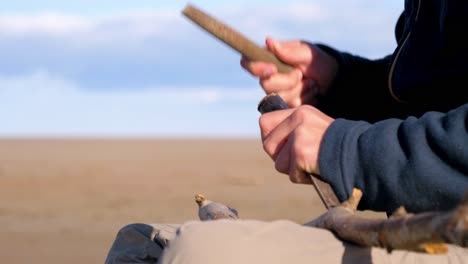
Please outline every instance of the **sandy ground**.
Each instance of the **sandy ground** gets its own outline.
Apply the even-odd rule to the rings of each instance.
[[[301,223],[308,221],[323,213],[324,209],[312,186],[291,184],[287,177],[276,172],[270,158],[264,154],[259,140],[23,140],[0,140],[0,249],[1,263],[70,263],[103,263],[107,253],[119,228],[130,223],[180,223],[197,218],[197,206],[194,200],[195,193],[203,193],[210,199],[223,202],[238,209],[241,218],[265,220],[287,219]]]

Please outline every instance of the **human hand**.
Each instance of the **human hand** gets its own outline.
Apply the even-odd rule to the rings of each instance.
[[[280,110],[263,114],[260,118],[260,124],[263,147],[265,151],[275,162],[275,168],[280,172],[289,175],[291,181],[295,183],[311,184],[309,174],[320,174],[318,163],[320,145],[326,131],[334,119],[326,115],[314,107],[308,105],[304,105],[294,109]]]
[[[338,65],[335,59],[330,55],[320,49],[315,45],[298,40],[283,42],[278,42],[271,38],[266,38],[266,48],[269,50],[282,61],[295,67],[295,70],[286,74],[279,73],[275,65],[263,62],[259,62],[250,61],[245,57],[241,57],[241,66],[254,76],[259,77],[261,86],[267,94],[276,93],[282,97],[287,102],[290,107],[297,107],[304,104],[316,105],[316,96],[320,94],[324,95],[335,77],[337,71]]]

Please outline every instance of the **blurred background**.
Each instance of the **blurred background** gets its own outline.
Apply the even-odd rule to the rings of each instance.
[[[201,192],[213,199],[228,203],[240,211],[241,217],[265,220],[284,219],[303,222],[313,218],[323,210],[312,187],[289,184],[287,177],[276,173],[272,161],[263,153],[259,138],[257,103],[264,95],[256,79],[247,74],[239,65],[240,55],[200,29],[180,13],[188,2],[179,0],[101,1],[16,0],[2,3],[0,11],[0,256],[5,263],[73,263],[102,263],[116,233],[123,225],[134,222],[157,222],[180,223],[197,217],[193,194]],[[300,39],[328,44],[338,49],[370,58],[380,58],[392,52],[396,46],[393,30],[396,20],[403,9],[403,1],[339,0],[282,1],[276,0],[245,0],[226,3],[210,0],[190,2],[235,28],[260,45],[270,36],[279,40]]]
[[[18,0],[3,3],[0,12],[0,121],[0,137],[49,137],[114,136],[118,137],[167,136],[195,137],[202,136],[252,137],[258,134],[256,105],[263,94],[257,81],[239,67],[240,56],[194,25],[180,14],[187,2],[168,0],[114,1],[106,0],[98,1],[84,0],[79,2]],[[301,39],[326,43],[343,50],[373,58],[378,58],[392,51],[396,45],[393,32],[395,21],[402,9],[402,1],[375,1],[365,0],[342,1],[334,0],[288,1],[272,0],[236,1],[232,3],[205,0],[191,2],[231,25],[262,46],[267,35],[282,40]]]

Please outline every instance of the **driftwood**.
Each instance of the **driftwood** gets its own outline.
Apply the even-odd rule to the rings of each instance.
[[[446,244],[452,244],[464,247],[468,247],[468,192],[465,196],[462,202],[453,210],[440,212],[430,212],[415,214],[407,214],[403,208],[398,209],[392,216],[387,219],[371,219],[355,214],[357,207],[362,196],[362,192],[358,189],[354,189],[352,195],[349,200],[336,207],[330,209],[325,213],[314,220],[304,225],[331,230],[338,238],[363,246],[386,248],[390,252],[395,249],[414,251],[436,254],[446,253],[448,251]]]
[[[432,254],[443,254],[448,252],[447,243],[468,248],[468,192],[463,200],[455,209],[448,211],[408,214],[402,206],[390,218],[369,218],[356,214],[358,205],[363,193],[358,189],[354,189],[352,195],[349,200],[335,207],[331,208],[324,214],[304,225],[328,230],[333,232],[338,238],[361,246],[386,248],[389,253],[395,249],[420,252]],[[205,214],[208,218],[199,218],[204,221],[224,219],[239,220],[238,216],[234,218],[227,213],[223,213],[225,208],[230,208],[221,203],[209,201],[210,203],[220,205],[206,208],[210,212]]]

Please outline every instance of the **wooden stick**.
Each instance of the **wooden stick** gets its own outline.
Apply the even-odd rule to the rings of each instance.
[[[290,73],[294,68],[278,59],[274,54],[265,49],[260,47],[252,41],[248,39],[240,33],[215,18],[192,5],[188,4],[185,8],[182,13],[188,18],[212,35],[237,51],[252,61],[260,61],[270,63],[275,65],[280,73]]]
[[[460,205],[456,208],[450,211],[442,212],[431,212],[416,214],[407,214],[400,210],[387,219],[369,219],[355,214],[356,209],[363,193],[358,189],[354,189],[351,198],[340,206],[332,208],[321,216],[310,222],[304,225],[315,227],[322,228],[332,231],[341,239],[355,243],[362,246],[377,247],[385,248],[390,252],[394,249],[398,249],[438,254],[447,252],[446,243],[457,245],[463,247],[468,247],[468,192]]]

